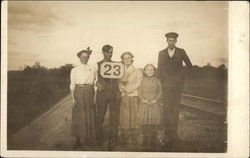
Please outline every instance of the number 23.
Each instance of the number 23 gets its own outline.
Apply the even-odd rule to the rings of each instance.
[[[120,75],[121,71],[120,72],[121,67],[118,65],[113,65],[113,67],[115,70],[113,73],[113,75],[117,76]],[[109,75],[107,76],[111,75],[110,71],[112,68],[112,66],[110,65],[106,65],[103,67],[108,69],[104,72],[104,75]]]

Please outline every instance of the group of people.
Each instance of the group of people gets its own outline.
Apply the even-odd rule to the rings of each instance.
[[[151,64],[147,64],[142,71],[133,65],[134,59],[134,55],[130,52],[124,52],[121,56],[121,62],[124,66],[125,70],[124,76],[118,79],[114,78],[104,78],[101,74],[100,70],[103,63],[108,62],[112,62],[113,47],[110,45],[105,45],[102,47],[103,59],[94,66],[89,65],[88,61],[92,52],[89,48],[76,53],[80,60],[81,64],[73,68],[70,75],[71,82],[70,87],[73,102],[72,119],[72,134],[76,139],[74,147],[78,147],[82,144],[97,145],[102,145],[104,141],[104,120],[108,108],[109,125],[108,129],[109,141],[113,148],[117,143],[122,144],[130,144],[148,146],[162,145],[171,144],[178,140],[177,130],[178,126],[179,114],[178,106],[180,103],[181,93],[184,83],[185,74],[183,70],[183,61],[188,68],[193,67],[184,49],[179,48],[175,46],[177,40],[178,34],[174,32],[170,32],[165,35],[167,39],[168,47],[159,52],[158,66],[157,71],[155,66]]]

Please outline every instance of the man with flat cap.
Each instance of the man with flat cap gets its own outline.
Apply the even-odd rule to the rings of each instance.
[[[103,58],[101,61],[97,62],[97,66],[98,68],[97,73],[98,79],[96,84],[97,86],[97,94],[96,98],[97,110],[97,139],[99,140],[100,146],[103,142],[103,127],[105,115],[107,111],[108,106],[109,108],[109,122],[110,126],[109,131],[109,147],[112,149],[116,143],[117,139],[118,131],[119,109],[120,99],[120,93],[118,85],[118,79],[106,78],[103,77],[100,72],[101,65],[105,62],[114,62],[111,60],[113,53],[113,47],[110,45],[104,45],[102,48]]]
[[[168,47],[160,51],[158,57],[158,69],[159,77],[161,81],[163,89],[163,95],[164,117],[164,122],[163,120],[165,132],[167,142],[171,145],[178,140],[177,130],[178,126],[179,116],[179,111],[178,107],[180,103],[181,95],[184,84],[184,77],[185,79],[183,68],[183,61],[189,70],[192,66],[192,64],[184,49],[176,47],[175,45],[177,41],[178,34],[174,32],[170,32],[165,35],[167,39]]]

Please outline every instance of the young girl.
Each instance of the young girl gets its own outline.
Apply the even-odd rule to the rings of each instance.
[[[156,145],[157,141],[157,137],[160,127],[159,128],[161,121],[162,116],[161,111],[162,113],[162,107],[160,103],[160,99],[162,94],[162,89],[160,81],[155,77],[155,72],[156,68],[151,64],[147,64],[144,68],[144,76],[139,89],[140,104],[139,109],[139,123],[141,127],[142,133],[142,145],[145,146],[149,147],[153,145]]]

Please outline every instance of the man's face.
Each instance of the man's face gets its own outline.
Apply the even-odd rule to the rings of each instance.
[[[104,59],[109,60],[111,60],[113,52],[113,48],[109,49],[107,52],[103,52],[104,58]]]
[[[87,64],[90,56],[88,53],[81,53],[80,58],[81,63],[86,64]]]
[[[174,48],[177,41],[175,38],[167,38],[168,47],[172,49]]]

